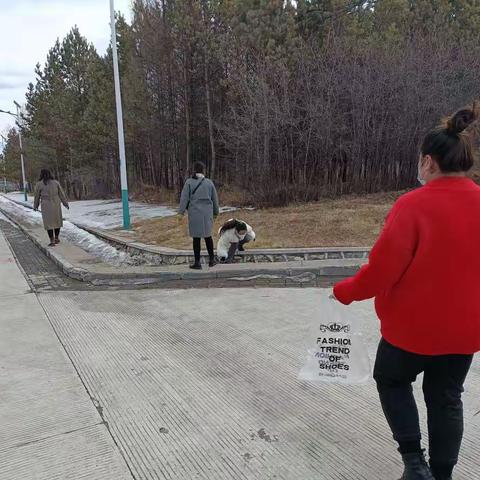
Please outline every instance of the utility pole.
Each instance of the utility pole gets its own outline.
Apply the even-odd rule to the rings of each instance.
[[[28,200],[27,191],[27,185],[25,171],[24,159],[22,139],[21,128],[21,107],[15,100],[14,103],[17,109],[17,121],[19,141],[20,151],[21,164],[22,172],[23,187],[24,197],[25,202],[29,201]]]
[[[23,188],[25,201],[26,202],[28,201],[27,192],[27,184],[25,174],[24,158],[23,153],[23,148],[21,132],[21,117],[20,106],[15,100],[14,103],[17,108],[17,115],[9,111],[1,110],[0,108],[0,113],[4,113],[13,116],[16,120],[17,125],[18,129],[19,142],[20,146],[20,154],[22,173]]]
[[[3,165],[4,183],[4,192],[6,195],[7,191],[6,170],[6,159],[3,153]],[[4,147],[7,142],[7,139],[2,135],[0,133],[0,137],[2,140],[3,145]],[[4,149],[5,148],[1,149],[4,150]]]
[[[117,43],[115,17],[114,0],[110,0],[111,30],[111,37],[113,60],[115,91],[116,103],[117,125],[120,162],[121,186],[123,217],[123,229],[130,229],[130,218],[128,192],[128,185],[125,148],[124,131],[122,105],[119,70],[118,61]]]

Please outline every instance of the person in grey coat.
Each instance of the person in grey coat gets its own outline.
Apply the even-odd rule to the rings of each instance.
[[[34,202],[33,208],[36,212],[41,204],[44,227],[47,232],[50,239],[50,247],[54,246],[60,242],[59,238],[60,230],[63,225],[63,219],[61,203],[69,210],[68,201],[64,192],[58,181],[54,180],[50,171],[44,168],[41,172],[39,180],[35,187]]]
[[[193,239],[193,246],[195,262],[190,268],[198,270],[202,268],[200,260],[201,256],[201,239],[204,238],[209,256],[209,266],[212,267],[216,265],[214,253],[214,246],[212,236],[214,217],[218,216],[219,212],[219,204],[217,192],[213,182],[205,177],[205,168],[202,163],[198,162],[194,165],[194,175],[186,181],[181,194],[179,212],[182,216],[188,210],[189,230],[190,235]]]

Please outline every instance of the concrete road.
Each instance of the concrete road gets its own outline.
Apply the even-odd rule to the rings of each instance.
[[[74,284],[55,290],[56,282],[49,282],[51,290],[32,293],[0,233],[0,480],[121,480],[131,478],[138,480],[398,480],[402,471],[394,443],[382,415],[373,382],[364,386],[312,385],[300,382],[297,377],[306,347],[305,341],[314,319],[321,315],[321,301],[329,292],[321,289],[115,290],[77,290]],[[480,438],[480,364],[476,359],[465,393],[466,427],[464,447],[455,480],[479,480],[478,449]],[[378,339],[377,322],[370,303],[363,303],[353,310],[364,333],[372,359]],[[420,410],[425,425],[425,410]]]
[[[382,414],[373,382],[365,386],[310,385],[300,382],[297,377],[305,348],[305,340],[314,318],[320,315],[320,296],[328,293],[317,289],[236,289],[232,290],[61,292],[41,294],[39,298],[67,351],[137,479],[341,480],[397,480],[401,473],[398,455]],[[466,396],[466,436],[461,464],[457,472],[456,480],[479,479],[477,446],[480,439],[480,399],[479,395],[480,369],[477,361],[468,381]],[[369,302],[353,308],[365,333],[372,358],[378,341],[377,322]]]

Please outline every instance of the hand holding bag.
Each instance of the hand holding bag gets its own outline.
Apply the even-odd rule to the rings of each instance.
[[[369,380],[371,371],[369,357],[362,335],[359,331],[359,318],[355,318],[355,308],[344,306],[332,298],[321,297],[321,304],[315,325],[307,341],[308,351],[306,361],[299,374],[299,379],[310,382],[323,383],[362,384]]]

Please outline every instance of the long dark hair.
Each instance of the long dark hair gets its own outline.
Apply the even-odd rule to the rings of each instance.
[[[476,103],[472,107],[468,107],[460,110],[450,117],[444,119],[441,125],[430,131],[426,136],[421,147],[421,152],[422,156],[430,155],[437,163],[441,171],[444,173],[467,172],[474,166],[474,149],[472,135],[465,131],[477,120]]]
[[[53,180],[53,177],[49,169],[42,169],[40,175],[39,181],[43,181],[43,182],[46,186],[47,184],[50,180]]]
[[[220,235],[222,235],[225,231],[233,229],[236,229],[237,233],[239,231],[247,231],[247,227],[246,223],[237,219],[234,218],[229,220],[223,224],[220,230]]]

